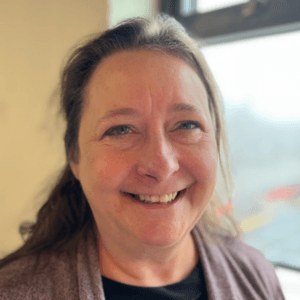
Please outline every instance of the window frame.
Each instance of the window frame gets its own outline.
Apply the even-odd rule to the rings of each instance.
[[[290,32],[300,30],[300,0],[250,0],[249,2],[204,13],[197,12],[197,0],[161,0],[160,7],[160,11],[176,18],[188,31],[194,38],[200,38],[204,45],[208,45],[231,42],[240,40]],[[182,7],[188,7],[184,12]]]

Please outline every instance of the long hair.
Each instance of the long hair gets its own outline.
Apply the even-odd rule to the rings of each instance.
[[[230,203],[232,195],[232,188],[228,158],[227,144],[223,114],[222,100],[213,77],[208,67],[196,41],[189,36],[181,25],[174,19],[165,15],[161,15],[153,20],[135,18],[124,21],[114,28],[92,38],[76,49],[66,63],[61,76],[60,92],[61,110],[67,123],[64,139],[67,164],[58,179],[47,200],[38,212],[36,223],[22,223],[19,230],[25,241],[24,245],[0,261],[0,267],[18,258],[30,255],[38,255],[44,251],[52,253],[71,250],[80,237],[85,235],[94,225],[94,220],[92,212],[79,182],[73,175],[69,165],[71,161],[78,162],[79,157],[78,134],[84,103],[84,94],[86,86],[96,67],[102,59],[120,51],[135,49],[150,49],[179,57],[195,70],[204,84],[208,95],[209,108],[214,127],[219,156],[218,173],[215,193],[217,197],[212,198],[199,221],[199,225],[202,231],[206,236],[221,235],[230,235],[236,238],[239,233],[237,224],[229,213],[225,212],[221,215],[216,214],[216,209],[221,208],[223,204]]]

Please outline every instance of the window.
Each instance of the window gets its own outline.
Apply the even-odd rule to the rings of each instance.
[[[201,1],[197,1],[197,11],[201,13],[205,13],[207,12],[216,10],[245,3],[249,1],[247,0],[199,0]]]
[[[236,214],[245,233],[245,242],[262,251],[267,259],[273,262],[300,268],[300,100],[299,78],[300,62],[300,32],[293,32],[280,35],[239,41],[210,46],[203,48],[203,52],[214,75],[224,98],[230,149],[230,156],[236,187],[234,206]]]

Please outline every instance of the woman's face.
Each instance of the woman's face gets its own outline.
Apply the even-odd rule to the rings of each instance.
[[[97,67],[88,84],[85,96],[85,105],[79,131],[79,144],[80,154],[78,164],[70,163],[73,172],[81,184],[92,210],[99,230],[102,235],[119,242],[133,242],[148,245],[165,246],[180,242],[187,236],[202,214],[213,193],[216,176],[217,155],[216,144],[212,122],[209,113],[207,95],[203,84],[194,70],[179,58],[149,50],[132,50],[115,54],[103,60]],[[170,199],[165,197],[145,197],[167,195],[181,191],[175,200],[169,203],[161,203],[162,199]],[[143,195],[148,202],[159,201],[152,204],[142,202]]]

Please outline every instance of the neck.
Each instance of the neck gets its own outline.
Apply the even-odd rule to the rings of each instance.
[[[121,282],[126,284],[138,286],[145,286],[150,287],[167,285],[179,282],[187,277],[194,269],[198,262],[198,257],[196,248],[191,234],[175,245],[165,247],[142,245],[127,246],[121,245],[116,242],[99,235],[98,250],[100,271],[102,275],[113,280]]]

